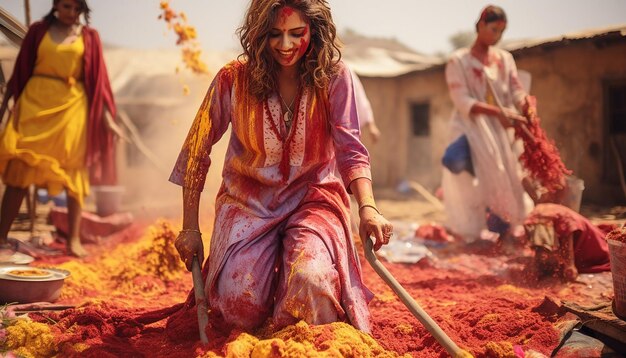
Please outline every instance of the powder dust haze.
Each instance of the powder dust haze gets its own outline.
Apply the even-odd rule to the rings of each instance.
[[[182,69],[179,51],[140,51],[114,48],[105,51],[109,74],[119,112],[123,112],[136,128],[137,136],[133,136],[129,128],[124,128],[131,142],[120,139],[118,147],[118,165],[120,185],[125,189],[121,205],[137,214],[138,218],[152,219],[160,217],[179,219],[182,211],[182,191],[180,187],[168,181],[169,175],[200,104],[212,80],[214,73],[203,75],[194,75]],[[211,155],[212,164],[206,182],[201,205],[201,223],[203,217],[212,216],[214,199],[220,185],[223,162],[229,134],[227,132],[213,149]],[[230,54],[226,54],[224,59],[215,59],[216,63],[228,62]],[[125,127],[122,120],[118,118],[118,123]]]

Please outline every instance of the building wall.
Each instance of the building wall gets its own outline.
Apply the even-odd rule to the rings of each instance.
[[[406,155],[408,148],[405,139],[405,132],[402,128],[406,125],[406,119],[401,117],[398,108],[402,105],[399,94],[398,78],[361,78],[364,87],[371,104],[375,121],[382,134],[380,140],[374,144],[367,133],[363,133],[362,138],[370,154],[372,169],[373,182],[375,186],[382,187],[394,186],[405,174],[406,168]]]
[[[625,201],[619,185],[608,185],[603,178],[603,166],[609,150],[605,117],[603,89],[606,81],[626,80],[626,41],[596,44],[590,40],[552,46],[537,47],[514,53],[518,68],[529,72],[532,77],[531,93],[538,98],[538,111],[549,138],[554,140],[567,167],[585,181],[584,201],[605,204],[612,204]],[[441,177],[440,159],[448,141],[448,125],[452,109],[445,82],[443,66],[430,70],[417,72],[394,78],[363,78],[362,80],[371,102],[376,120],[383,134],[380,143],[372,145],[365,140],[372,156],[373,174],[377,186],[393,187],[404,179],[415,180],[433,191],[438,187]],[[410,102],[430,101],[430,137],[413,137],[411,131]]]
[[[381,140],[373,145],[365,133],[363,137],[371,156],[374,181],[375,186],[394,187],[404,180],[414,180],[432,190],[438,187],[441,175],[440,159],[445,147],[443,138],[447,138],[447,124],[452,110],[442,70],[434,70],[414,73],[394,78],[361,78],[372,106],[376,122],[382,133]],[[412,132],[411,113],[411,103],[430,103],[430,136],[414,136]]]
[[[554,139],[561,153],[564,162],[576,175],[585,181],[584,201],[612,204],[625,200],[618,185],[607,183],[603,178],[605,158],[611,152],[608,143],[603,92],[605,81],[626,80],[626,41],[597,47],[592,40],[551,48],[540,48],[520,54],[516,60],[519,68],[528,71],[533,75],[531,92],[538,98],[538,112],[543,121],[543,126],[549,137]]]

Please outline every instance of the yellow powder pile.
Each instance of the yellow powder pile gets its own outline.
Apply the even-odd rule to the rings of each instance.
[[[517,358],[517,356],[514,352],[512,343],[506,342],[495,342],[491,341],[486,344],[485,349],[485,354],[487,357],[502,358]]]
[[[87,296],[93,299],[110,299],[114,297],[122,299],[139,295],[145,298],[156,297],[167,290],[167,284],[181,279],[187,273],[174,246],[177,231],[172,223],[163,220],[159,220],[149,228],[146,234],[137,243],[120,245],[116,249],[104,253],[97,259],[90,263],[71,261],[58,266],[71,272],[71,276],[67,278],[61,294],[61,300],[83,299]]]
[[[251,357],[255,358],[268,357],[399,357],[397,353],[385,350],[371,336],[360,331],[348,324],[339,322],[316,326],[311,326],[302,321],[295,325],[289,326],[273,334],[268,339],[260,339],[244,332],[234,340],[226,344],[223,352],[225,357]],[[204,357],[211,358],[217,356],[213,353],[208,353]]]
[[[75,261],[69,261],[58,266],[60,268],[68,271],[72,274],[66,279],[60,295],[61,300],[84,297],[89,295],[102,289],[104,284],[100,274],[97,270],[96,265],[91,265]]]
[[[30,358],[47,357],[53,356],[56,352],[56,345],[54,342],[54,337],[49,327],[42,323],[34,322],[26,318],[20,318],[15,320],[6,328],[7,334],[5,345],[8,350],[13,352],[18,357]]]

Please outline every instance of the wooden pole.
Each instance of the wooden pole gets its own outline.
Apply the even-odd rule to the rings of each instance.
[[[25,23],[27,27],[30,26],[31,22],[30,9],[30,0],[24,0],[25,18]]]

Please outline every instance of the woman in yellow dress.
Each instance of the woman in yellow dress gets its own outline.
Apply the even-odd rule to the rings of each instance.
[[[7,92],[0,108],[1,119],[11,96],[16,102],[9,116],[9,120],[0,138],[0,172],[6,188],[2,201],[0,223],[0,249],[6,255],[13,250],[8,243],[7,235],[30,185],[46,188],[51,195],[56,195],[65,190],[68,198],[69,237],[67,243],[68,253],[80,257],[87,254],[80,241],[79,230],[84,197],[89,194],[90,178],[99,184],[112,184],[116,181],[114,169],[112,138],[103,118],[105,106],[114,115],[115,107],[103,60],[100,42],[96,31],[79,23],[81,13],[88,22],[89,9],[85,0],[54,0],[52,10],[43,20],[32,25],[21,47],[12,76],[7,87]]]

